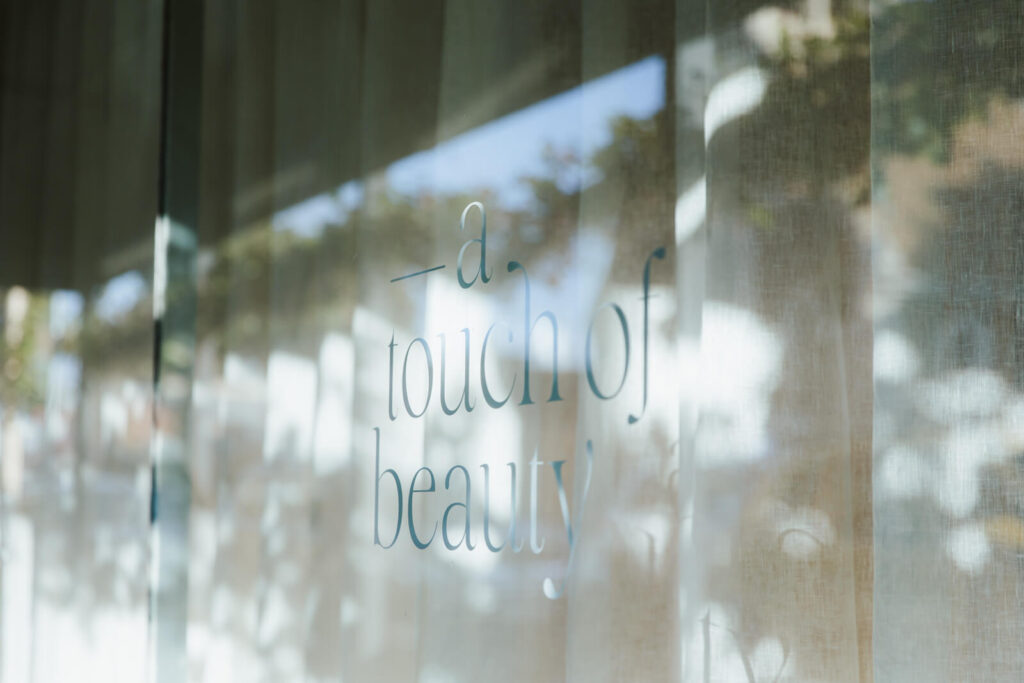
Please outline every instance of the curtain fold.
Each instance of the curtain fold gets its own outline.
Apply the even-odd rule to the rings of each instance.
[[[1024,554],[1024,218],[1024,17],[1018,0],[695,0],[203,2],[200,47],[167,42],[183,5],[9,2],[0,13],[0,682],[142,678],[200,681],[911,681],[1018,681],[1024,674],[1021,559]],[[176,114],[199,106],[198,159],[188,168],[188,128]],[[157,199],[197,185],[198,199],[178,210]],[[201,56],[201,76],[190,87],[177,67]]]
[[[689,552],[684,554],[687,622],[687,680],[871,680],[871,611],[872,553],[870,484],[872,429],[869,158],[870,104],[867,19],[864,4],[809,3],[794,10],[720,1],[707,5],[708,48],[680,49],[683,70],[688,55],[709,74],[702,120],[705,145],[706,226],[681,247],[692,254],[706,249],[699,340],[681,341],[696,357],[695,386],[683,396],[698,414],[691,453]],[[684,213],[676,222],[696,221]]]
[[[924,675],[935,680],[1013,680],[1021,676],[1021,508],[1020,335],[1021,191],[1021,31],[1024,26],[1018,3],[999,2],[973,5],[940,1],[876,7],[872,36],[873,96],[873,252],[875,360],[874,526],[876,557],[874,618],[876,676],[883,681]]]

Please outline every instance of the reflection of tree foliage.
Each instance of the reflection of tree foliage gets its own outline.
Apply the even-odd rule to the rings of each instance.
[[[778,230],[787,225],[800,230],[821,230],[834,221],[822,221],[820,216],[848,210],[837,205],[827,211],[824,204],[866,205],[870,199],[870,185],[867,171],[871,138],[869,21],[864,13],[852,10],[834,18],[837,33],[833,39],[811,37],[799,41],[785,36],[779,53],[761,56],[762,66],[768,71],[770,84],[762,103],[754,112],[729,126],[736,132],[712,140],[709,156],[713,167],[730,158],[732,149],[743,155],[741,163],[728,162],[731,184],[740,189],[749,222],[770,231],[772,242],[779,243]]]
[[[990,97],[998,93],[1013,98],[1024,96],[1024,65],[1020,57],[1024,19],[1019,0],[990,0],[979,3],[967,3],[960,0],[936,0],[932,2],[901,2],[890,5],[877,17],[872,35],[871,52],[874,67],[872,85],[873,103],[877,113],[874,130],[877,148],[908,153],[923,153],[936,160],[947,160],[951,131],[962,118],[983,113]]]
[[[35,408],[44,400],[45,380],[45,338],[40,334],[46,327],[47,301],[44,295],[26,292],[27,305],[23,318],[15,324],[0,317],[0,332],[5,333],[0,339],[0,405],[4,406],[6,417],[13,417],[14,410]],[[3,304],[7,292],[0,289],[0,316],[6,315]]]
[[[116,368],[121,371],[128,371],[131,376],[148,377],[152,374],[150,353],[152,349],[153,327],[152,300],[144,296],[132,309],[112,319],[104,319],[96,315],[93,307],[87,307],[81,326],[75,333],[60,343],[63,349],[80,354],[84,364],[93,369]]]
[[[671,246],[665,243],[666,236],[673,235],[675,195],[675,156],[672,138],[671,112],[664,109],[646,119],[640,120],[628,117],[619,117],[610,122],[611,141],[593,154],[589,163],[601,179],[591,190],[592,196],[610,193],[609,183],[618,185],[622,203],[613,209],[618,209],[616,250],[611,279],[618,282],[638,283],[642,266],[652,249]],[[664,284],[674,282],[674,271],[671,267],[652,268],[652,281]],[[682,130],[679,135],[701,135],[695,130]]]
[[[88,453],[80,424],[69,424],[72,433],[67,444],[49,443],[49,435],[43,448],[26,453],[26,481],[15,502],[4,502],[32,520],[36,534],[34,554],[34,589],[40,596],[63,606],[82,618],[81,629],[86,630],[97,613],[113,605],[139,605],[146,588],[144,533],[140,534],[135,476],[138,460],[105,460],[111,453]],[[0,402],[4,410],[4,430],[19,427],[13,422],[19,410],[38,416],[37,429],[49,428],[40,409],[46,400],[49,363],[54,353],[64,353],[90,359],[85,371],[101,377],[105,369],[124,372],[126,363],[135,368],[124,376],[150,376],[149,368],[141,369],[151,348],[152,318],[150,309],[142,304],[121,318],[105,321],[92,314],[54,339],[49,333],[50,294],[36,291],[28,295],[28,308],[20,321],[2,320],[0,342]],[[71,475],[71,486],[58,475],[63,472]],[[80,398],[76,409],[84,412],[86,401]],[[4,453],[4,458],[20,458],[20,454]],[[70,464],[65,458],[68,454],[75,456]],[[72,417],[64,412],[59,418]]]
[[[757,55],[768,88],[756,108],[716,129],[707,149],[709,216],[708,299],[751,311],[771,331],[781,350],[770,395],[751,397],[769,409],[760,451],[735,464],[727,460],[699,468],[696,497],[706,531],[725,528],[729,543],[707,542],[728,556],[702,587],[708,607],[705,648],[735,647],[749,680],[756,680],[750,660],[760,641],[776,639],[790,667],[784,677],[828,680],[852,669],[860,647],[870,644],[871,591],[859,582],[871,560],[870,491],[870,421],[863,417],[871,388],[870,323],[860,306],[868,286],[867,250],[854,229],[856,215],[870,203],[871,99],[870,24],[863,3],[832,3],[831,25],[798,35],[783,34],[777,50]],[[744,26],[749,14],[731,14],[734,26]],[[785,17],[798,27],[808,18],[790,14]],[[751,45],[737,50],[744,59]],[[720,56],[724,65],[737,55]],[[704,675],[723,676],[717,668]]]
[[[889,160],[902,157],[923,160],[917,168],[926,174],[910,190],[921,193],[924,205],[937,210],[933,217],[899,228],[916,238],[908,260],[926,276],[926,284],[904,302],[909,322],[917,311],[943,312],[938,336],[935,325],[910,323],[904,331],[921,351],[925,372],[932,376],[973,365],[997,368],[1020,387],[1024,353],[1017,342],[1023,330],[1017,309],[1024,292],[1017,283],[1024,261],[1024,246],[1021,241],[1022,175],[1011,154],[995,160],[984,144],[985,131],[1008,138],[1008,107],[992,107],[993,103],[1024,96],[1024,64],[1021,60],[1021,36],[1024,32],[1024,15],[1017,0],[1002,0],[973,4],[949,0],[893,4],[876,17],[872,36],[875,171],[885,174]],[[972,149],[966,154],[956,152],[958,140]],[[1004,139],[1004,150],[1017,145],[1018,140]]]
[[[748,180],[764,185],[779,181],[791,188],[803,187],[806,194],[817,195],[823,186],[853,176],[859,179],[854,198],[859,203],[867,202],[870,192],[864,173],[870,148],[870,46],[868,17],[859,12],[851,12],[835,17],[836,37],[829,40],[813,37],[804,41],[800,50],[793,50],[791,41],[784,41],[781,54],[765,59],[773,77],[762,106],[755,112],[758,156],[772,165],[771,169],[752,167],[759,175]],[[743,144],[756,144],[752,139]]]
[[[272,228],[270,219],[238,230],[200,256],[197,328],[205,338],[231,339],[232,347],[267,352],[267,321],[284,330],[300,351],[310,353],[323,331],[348,327],[361,267],[371,265],[379,284],[438,253],[455,253],[462,241],[474,235],[477,216],[471,216],[466,235],[458,231],[458,218],[469,201],[483,201],[488,211],[489,267],[499,267],[512,258],[529,266],[540,258],[561,253],[568,259],[572,236],[577,233],[582,192],[601,193],[611,181],[625,188],[616,229],[629,232],[632,238],[620,245],[627,253],[616,253],[618,277],[636,279],[644,258],[671,230],[673,199],[673,149],[665,109],[644,120],[622,117],[610,121],[611,140],[584,160],[571,150],[547,148],[540,172],[520,180],[531,194],[523,208],[503,209],[488,190],[440,195],[405,196],[385,187],[372,192],[363,206],[347,214],[342,224],[328,224],[312,235]],[[115,322],[87,317],[81,339],[84,356],[120,364],[137,351],[147,349],[151,331],[150,301],[145,301]],[[187,283],[169,282],[168,298],[186,294]],[[655,280],[668,280],[672,273],[668,268],[653,270]],[[593,184],[583,187],[584,171],[592,174]],[[124,355],[106,353],[113,348],[124,350]]]
[[[724,139],[750,155],[732,168],[750,227],[759,229],[758,260],[776,267],[765,274],[764,310],[794,338],[816,335],[818,323],[789,294],[829,295],[819,285],[827,278],[807,264],[826,249],[829,228],[849,234],[852,211],[871,200],[867,166],[872,152],[920,155],[948,162],[951,142],[964,119],[981,116],[994,96],[1024,96],[1024,62],[1020,58],[1024,19],[1019,0],[895,2],[870,19],[852,3],[835,1],[835,39],[784,40],[780,53],[760,57],[771,82],[763,102]],[[349,327],[359,287],[385,286],[388,279],[439,252],[452,253],[466,236],[457,232],[458,215],[470,200],[486,203],[494,270],[513,257],[531,266],[550,254],[568,255],[586,193],[622,196],[613,278],[633,281],[650,247],[671,232],[675,171],[673,136],[703,137],[701,130],[672,130],[668,111],[642,120],[624,117],[611,121],[611,141],[585,160],[568,150],[547,150],[544,171],[522,180],[531,193],[526,208],[503,209],[487,195],[406,196],[378,188],[366,204],[313,236],[271,228],[269,221],[242,228],[202,253],[197,330],[223,348],[263,355],[285,343],[312,357],[324,332]],[[942,226],[913,258],[930,283],[905,305],[966,323],[941,348],[930,327],[906,331],[924,356],[927,376],[969,365],[990,365],[1024,388],[1024,321],[1020,272],[1024,269],[1024,173],[992,164],[972,178],[945,185],[934,194]],[[816,642],[806,636],[808,604],[793,584],[838,574],[840,556],[822,551],[821,566],[795,563],[781,551],[781,542],[753,520],[738,546],[747,585],[798,596],[771,614],[761,613],[732,594],[713,597],[740,613],[736,640],[748,652],[762,635],[780,635],[788,658],[791,642]],[[52,529],[75,529],[55,564],[76,568],[73,575],[40,586],[63,601],[78,597],[97,605],[123,600],[125,576],[114,559],[90,546],[91,531],[113,517],[100,495],[68,512],[41,509]],[[132,375],[146,377],[152,338],[151,302],[145,300],[118,320],[103,321],[88,310],[79,338],[60,342],[95,370],[132,364]],[[25,335],[13,349],[0,343],[0,402],[34,407],[43,399],[39,373],[31,372],[44,306],[33,296]],[[788,345],[787,386],[774,398],[776,425],[796,413],[813,423],[821,408],[820,377],[812,377],[796,344]],[[793,500],[813,489],[821,477],[820,458],[804,457],[764,477],[766,493]],[[317,548],[311,585],[336,586],[333,576],[356,573],[358,559],[336,550],[347,546],[347,530],[339,531],[335,548]],[[1020,478],[1018,464],[1007,464],[1010,474],[992,475],[988,494],[1005,501],[998,521],[1004,534],[1015,534],[1022,513],[1011,489],[997,480]],[[353,479],[340,475],[318,482],[328,492],[323,519],[347,519]],[[734,0],[727,12],[714,12],[712,28],[729,27],[765,5],[761,0]],[[729,472],[713,494],[721,499],[750,493],[735,484],[747,473]],[[841,279],[843,315],[848,315],[863,283]],[[317,621],[339,628],[329,599],[318,603]],[[189,283],[170,283],[169,297],[180,296]],[[654,269],[654,279],[671,280],[672,268]],[[130,586],[135,595],[144,591],[143,578]],[[282,332],[271,340],[268,324]],[[55,533],[41,544],[60,543]],[[819,633],[835,625],[815,623]],[[821,653],[800,653],[808,662]]]
[[[1024,385],[1024,325],[1020,302],[1024,301],[1024,283],[1020,276],[1024,269],[1024,169],[993,166],[985,167],[970,183],[942,188],[935,196],[936,204],[943,208],[947,218],[945,229],[933,232],[920,248],[915,260],[928,273],[929,285],[906,303],[911,308],[946,311],[950,328],[947,334],[920,339],[926,373],[937,374],[971,366],[990,367],[1002,372],[1019,388]]]
[[[922,178],[916,190],[928,194],[924,202],[938,210],[933,223],[903,226],[923,238],[909,257],[927,277],[927,285],[906,301],[907,310],[943,311],[947,332],[936,337],[934,329],[905,329],[922,352],[926,373],[935,374],[973,365],[998,368],[1020,387],[1020,368],[1024,355],[1016,341],[1023,330],[1016,305],[1024,293],[1016,283],[1024,263],[1020,218],[1024,203],[1021,191],[1021,169],[1008,158],[989,159],[978,132],[988,129],[1005,137],[1008,108],[992,108],[993,103],[1024,96],[1024,63],[1020,58],[1024,16],[1017,0],[999,0],[971,5],[953,0],[939,0],[927,3],[895,3],[877,16],[872,37],[874,130],[878,172],[886,172],[885,161],[902,156],[928,159],[934,169],[947,169]],[[967,159],[955,151],[959,139],[975,147]],[[1005,139],[1005,148],[1012,148],[1018,141]]]
[[[1009,491],[1020,490],[1024,469],[1014,428],[1004,430],[1000,443],[990,443],[973,431],[1009,421],[1024,382],[1020,272],[1024,266],[1024,195],[1017,113],[1024,90],[1024,62],[1020,61],[1024,18],[1017,0],[982,2],[937,1],[893,4],[878,15],[872,37],[875,171],[887,188],[878,205],[894,218],[881,235],[907,264],[899,276],[914,287],[882,325],[906,339],[920,363],[918,374],[880,387],[876,400],[878,417],[899,426],[876,446],[882,468],[896,464],[902,448],[920,456],[922,473],[903,475],[915,491],[878,501],[879,548],[896,600],[882,612],[883,624],[906,605],[937,601],[949,618],[928,637],[937,639],[936,658],[926,676],[956,678],[961,671],[985,671],[989,679],[1019,679],[1019,659],[1004,657],[998,636],[1020,632],[1018,617],[998,612],[1021,581],[1024,516]],[[987,553],[969,572],[951,548],[958,529],[976,528]],[[967,499],[951,502],[943,477],[955,476]],[[918,669],[923,660],[909,657],[898,663]],[[1000,397],[995,406],[977,398],[993,392]],[[934,403],[944,394],[947,402],[936,410]]]

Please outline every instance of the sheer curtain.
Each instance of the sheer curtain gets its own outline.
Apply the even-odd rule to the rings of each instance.
[[[170,0],[136,6],[13,2],[2,9],[0,140],[0,681],[113,680],[268,681],[1019,681],[1024,673],[1021,559],[1024,549],[1024,279],[1024,16],[1017,0],[696,0],[209,2]]]
[[[691,335],[683,338],[683,353],[693,355],[693,377],[682,387],[684,408],[690,401],[697,420],[682,458],[689,482],[682,552],[686,634],[683,655],[687,680],[870,680],[872,672],[872,338],[869,30],[864,3],[825,3],[751,8],[750,3],[718,2],[707,5],[708,48],[690,53],[703,60],[710,84],[703,109],[706,177],[692,187],[706,189],[701,202],[681,193],[677,224],[687,228],[681,246],[705,273],[702,288],[680,288],[680,298],[700,297]],[[699,205],[706,215],[701,228],[693,211]]]
[[[696,389],[683,395],[697,416],[691,451],[682,456],[693,472],[682,546],[686,676],[693,680],[1015,680],[1021,676],[1019,342],[1021,13],[1008,3],[845,3],[825,1],[766,7],[731,2],[708,4],[712,81],[704,111],[707,179],[705,236],[697,233],[683,249],[706,267],[699,330],[682,337],[683,349],[700,347]],[[698,290],[681,288],[683,300]]]
[[[1022,516],[1021,308],[1020,266],[1022,261],[1021,182],[1022,81],[1020,50],[1024,19],[1017,3],[997,2],[974,5],[940,2],[878,7],[872,33],[873,97],[872,160],[875,402],[874,414],[875,661],[880,680],[900,680],[918,674],[938,680],[1015,680],[1024,668],[1021,598]]]

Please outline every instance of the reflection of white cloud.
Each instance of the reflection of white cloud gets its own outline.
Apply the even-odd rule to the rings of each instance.
[[[267,368],[267,400],[266,437],[264,443],[264,457],[269,460],[279,457],[304,457],[309,453],[316,394],[316,371],[312,362],[299,356],[280,351],[273,351],[270,355]]]
[[[602,293],[614,255],[614,246],[608,237],[597,232],[585,231],[573,236],[570,248],[572,259],[567,263],[559,253],[546,254],[530,271],[531,303],[531,315],[536,316],[545,309],[551,309],[558,321],[558,361],[560,373],[580,371],[583,359],[581,352],[591,315]],[[523,321],[523,287],[521,273],[515,273],[503,283],[500,319],[516,321],[513,326],[520,344]],[[552,369],[549,341],[545,341],[549,326],[541,322],[534,335],[536,351],[531,358],[532,367],[548,371]]]
[[[31,677],[16,676],[3,681],[103,681],[107,683],[132,683],[147,679],[145,661],[147,629],[145,608],[134,602],[130,605],[91,610],[85,605],[69,604],[67,600],[37,598],[33,606],[33,622],[31,650]],[[18,641],[8,641],[4,633],[4,645]],[[60,656],[54,656],[54,648],[59,648]],[[2,664],[7,666],[6,655]]]
[[[414,322],[410,320],[389,320],[379,312],[365,306],[357,306],[352,317],[352,333],[355,344],[355,356],[356,360],[354,390],[361,398],[361,404],[367,405],[372,416],[371,425],[387,414],[388,381],[380,378],[387,378],[389,357],[387,345],[393,334],[398,347],[395,351],[400,379],[402,354],[412,336],[406,326]],[[372,431],[361,429],[356,438],[368,439],[369,449],[373,448]],[[398,401],[401,406],[401,396],[399,392]],[[396,391],[402,391],[400,385]]]
[[[1024,399],[1013,391],[999,374],[988,369],[973,368],[948,373],[930,381],[909,383],[911,400],[935,434],[908,444],[896,441],[896,416],[880,409],[876,414],[875,434],[880,453],[876,479],[879,497],[901,500],[929,494],[947,514],[961,519],[971,514],[981,499],[981,483],[984,469],[1007,461],[1024,446]],[[895,362],[907,349],[900,350],[902,341],[880,336],[879,342],[889,350],[876,351],[876,375],[889,375],[897,385],[896,376],[909,371],[906,360]],[[878,355],[888,355],[889,360],[878,363]],[[916,359],[908,365],[916,365]]]
[[[349,596],[344,596],[341,601],[340,616],[340,621],[343,626],[351,626],[358,623],[363,611],[360,605],[353,599]]]
[[[1007,395],[1008,389],[1002,377],[992,370],[975,368],[949,374],[937,380],[927,383],[917,395],[919,400],[919,408],[926,416],[940,423],[950,423],[960,419],[990,415],[999,410]]]
[[[706,302],[703,314],[701,361],[701,381],[696,389],[701,408],[701,422],[698,431],[698,457],[705,465],[720,465],[756,459],[764,455],[768,447],[766,430],[771,395],[776,386],[782,349],[778,338],[751,312],[722,303]]]
[[[3,637],[4,655],[0,661],[0,681],[29,681],[31,668],[33,592],[35,534],[31,521],[23,515],[10,514],[5,522],[4,533],[0,538],[1,556],[3,571],[0,577],[3,599],[0,603],[0,633]]]
[[[516,321],[516,313],[522,314],[518,307],[514,310],[501,306],[501,302],[481,291],[482,283],[470,289],[462,289],[456,282],[454,274],[449,276],[430,278],[427,283],[427,313],[424,334],[432,346],[436,346],[436,373],[440,368],[439,348],[440,341],[437,335],[444,333],[446,337],[446,352],[449,374],[452,379],[459,378],[458,382],[450,381],[447,389],[454,399],[455,394],[454,386],[461,388],[464,365],[464,349],[465,339],[460,330],[467,327],[471,333],[472,353],[476,354],[488,327],[497,320]],[[506,349],[505,344],[495,344],[492,353],[500,353]],[[518,331],[520,325],[512,321],[511,326]],[[467,278],[474,265],[467,265]],[[498,269],[488,263],[488,268]],[[508,277],[502,272],[502,278]]]
[[[106,391],[101,394],[100,401],[100,434],[101,442],[105,445],[118,440],[124,436],[127,431],[129,419],[128,407],[122,397],[111,391]]]
[[[323,340],[320,352],[320,388],[314,439],[314,467],[318,473],[323,473],[345,466],[350,459],[351,449],[354,350],[350,337],[330,332]]]
[[[1003,455],[998,431],[989,425],[967,425],[954,425],[943,440],[940,447],[945,461],[945,465],[937,483],[936,495],[940,504],[951,514],[958,517],[964,517],[974,509],[980,496],[980,468],[987,463],[1000,460]]]
[[[976,523],[962,526],[951,532],[947,545],[947,550],[957,567],[964,571],[973,574],[982,570],[990,557],[991,549],[982,524]]]
[[[882,457],[881,467],[876,479],[880,487],[879,494],[883,497],[890,497],[896,499],[912,498],[921,495],[931,487],[931,474],[928,466],[920,454],[907,447],[897,446],[886,452]]]
[[[223,413],[230,406],[233,412],[238,412],[239,407],[260,404],[266,391],[266,384],[262,371],[262,365],[254,360],[233,352],[228,352],[225,357],[223,377],[225,392],[220,408]],[[246,423],[244,427],[251,428],[258,426],[257,422]]]
[[[260,640],[267,643],[278,641],[277,645],[274,649],[275,658],[279,658],[289,650],[286,643],[280,641],[285,640],[288,630],[292,627],[296,617],[294,608],[291,604],[285,591],[278,585],[270,584],[263,592],[261,596],[261,608],[258,627]]]
[[[873,363],[875,379],[887,382],[896,383],[908,380],[917,374],[919,363],[918,354],[914,348],[903,336],[891,331],[881,331],[875,336],[874,345],[874,358]]]
[[[464,361],[464,328],[470,329],[472,349],[471,373],[476,373],[483,338],[492,324],[501,321],[488,345],[488,359],[521,359],[524,324],[524,286],[522,272],[507,273],[494,268],[492,290],[481,290],[479,285],[463,290],[455,282],[454,274],[432,278],[427,283],[426,321],[423,336],[431,344],[436,374],[440,371],[440,334],[445,333],[449,381],[447,391],[452,402],[457,402],[457,389],[461,389]],[[531,317],[535,319],[546,309],[556,316],[558,328],[558,366],[560,375],[581,370],[583,356],[580,351],[595,307],[604,287],[614,254],[614,245],[603,234],[587,231],[574,236],[569,250],[574,258],[567,262],[562,253],[548,254],[529,267]],[[552,371],[551,327],[545,319],[537,324],[532,336],[531,368],[540,371]],[[399,346],[395,354],[404,353],[410,337],[395,336]],[[638,296],[631,290],[616,301],[622,304]],[[512,344],[506,340],[509,330],[514,336]],[[475,267],[469,264],[467,274]],[[495,380],[499,388],[505,385]]]

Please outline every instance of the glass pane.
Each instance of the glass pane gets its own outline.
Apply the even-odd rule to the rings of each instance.
[[[677,455],[678,423],[675,376],[674,164],[672,92],[675,35],[671,4],[447,3],[209,5],[204,73],[203,177],[191,552],[189,654],[196,680],[434,680],[659,679],[678,670]]]
[[[692,681],[1021,680],[1022,420],[1022,121],[1021,12],[1017,0],[715,0],[203,2],[191,0],[4,3],[0,16],[0,681]]]
[[[3,71],[0,92],[0,491],[0,678],[4,683],[91,680],[135,682],[145,678],[149,560],[149,453],[152,413],[152,319],[153,227],[157,195],[161,10],[158,2],[8,2],[0,8],[0,41]]]

